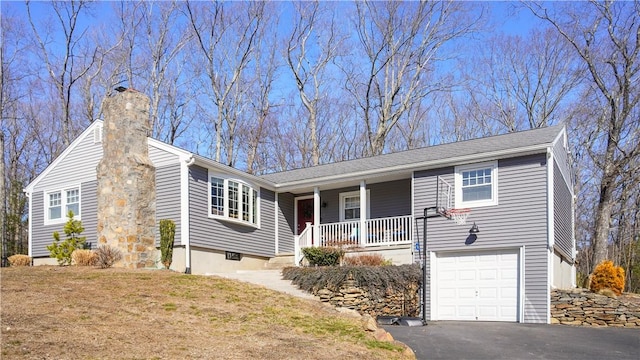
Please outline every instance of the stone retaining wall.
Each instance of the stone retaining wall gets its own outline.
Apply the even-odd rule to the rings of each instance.
[[[553,290],[551,293],[551,323],[571,325],[594,326],[635,327],[640,327],[640,306],[636,304],[627,303],[606,296],[593,293],[585,289],[574,289],[570,290]]]
[[[320,290],[314,293],[323,302],[327,302],[336,307],[352,309],[363,315],[368,314],[374,317],[379,316],[418,316],[420,312],[419,288],[417,283],[409,285],[408,289],[402,292],[394,291],[388,288],[383,297],[373,295],[366,290],[359,288],[354,280],[346,280],[337,292],[326,288]]]

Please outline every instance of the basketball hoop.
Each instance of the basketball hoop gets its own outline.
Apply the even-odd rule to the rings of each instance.
[[[453,208],[445,212],[445,214],[449,219],[454,220],[456,224],[461,225],[462,225],[466,224],[466,220],[469,214],[471,213],[471,209],[467,208],[463,208],[457,209]]]

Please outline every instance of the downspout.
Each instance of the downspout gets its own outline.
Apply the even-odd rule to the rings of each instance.
[[[189,222],[190,220],[189,197],[189,167],[195,163],[195,158],[192,154],[189,158],[183,160],[181,172],[182,179],[181,184],[181,207],[181,215],[182,239],[184,240],[185,250],[185,274],[191,274],[191,265],[190,232]]]
[[[547,211],[548,261],[547,259],[548,264],[547,269],[548,272],[546,304],[547,308],[546,315],[546,322],[548,325],[551,321],[550,308],[551,310],[550,292],[553,285],[555,272],[554,267],[554,248],[555,242],[554,235],[554,159],[552,147],[548,147],[546,155],[547,155]]]
[[[29,220],[28,227],[28,255],[32,260],[32,264],[30,265],[33,265],[33,251],[32,246],[33,248],[32,233],[32,222],[33,224],[32,210],[33,206],[32,205],[32,192],[25,189],[26,190],[23,190],[25,194],[28,199],[29,208],[28,213]],[[5,241],[8,239],[4,239]],[[3,251],[3,255],[5,254]]]

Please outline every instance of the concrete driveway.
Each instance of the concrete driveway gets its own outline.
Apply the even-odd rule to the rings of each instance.
[[[396,339],[412,347],[418,360],[455,359],[471,359],[475,360],[488,359],[579,359],[583,360],[592,359],[596,360],[605,359],[640,359],[640,329],[622,328],[594,328],[553,325],[486,322],[457,322],[442,321],[431,322],[426,326],[418,327],[396,326],[382,326]]]

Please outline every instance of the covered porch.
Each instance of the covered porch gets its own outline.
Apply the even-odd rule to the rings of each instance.
[[[414,219],[411,213],[411,180],[406,178],[389,180],[371,184],[361,181],[356,185],[337,187],[327,189],[313,188],[313,194],[305,193],[294,197],[296,226],[294,237],[295,263],[299,265],[303,257],[302,250],[306,247],[331,246],[368,251],[398,248],[405,248],[404,252],[410,253],[414,235]]]
[[[302,249],[307,247],[322,246],[337,246],[345,248],[362,248],[399,245],[410,245],[413,241],[413,215],[402,216],[374,219],[370,219],[332,223],[316,225],[309,223],[300,234],[295,236],[295,264],[298,265],[303,258]]]

